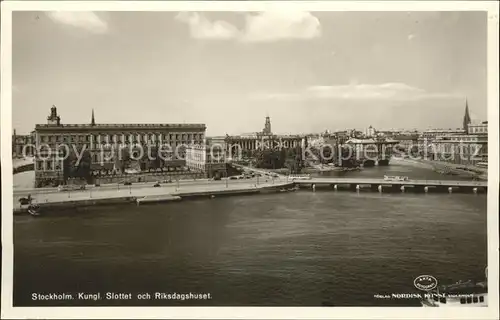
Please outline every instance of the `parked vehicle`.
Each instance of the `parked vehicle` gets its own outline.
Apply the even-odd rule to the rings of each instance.
[[[86,186],[84,185],[59,185],[58,187],[58,191],[62,192],[63,191],[68,191],[85,190],[86,188]]]
[[[152,186],[155,187],[160,187],[161,186],[159,182],[157,182]]]
[[[389,181],[407,181],[410,179],[406,176],[390,176],[384,175],[384,180]]]
[[[133,184],[129,181],[124,182],[123,184],[128,186]]]

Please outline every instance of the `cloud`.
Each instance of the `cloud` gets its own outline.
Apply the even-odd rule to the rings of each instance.
[[[49,18],[55,22],[75,27],[84,29],[90,32],[100,34],[108,32],[108,25],[106,21],[101,18],[95,13],[91,11],[80,11],[76,12],[64,11],[52,11],[45,13]]]
[[[348,85],[328,86],[311,86],[297,93],[283,93],[257,94],[250,97],[254,100],[285,100],[289,101],[300,100],[324,100],[328,99],[347,100],[399,100],[401,101],[427,99],[456,98],[462,97],[458,94],[446,93],[431,93],[419,88],[410,86],[402,83],[366,84],[353,84]]]
[[[279,12],[273,11],[245,15],[245,24],[244,29],[240,30],[230,23],[221,20],[211,21],[201,14],[194,12],[181,12],[176,16],[176,20],[185,23],[189,26],[191,37],[199,39],[210,39],[227,40],[232,39],[245,42],[268,42],[289,39],[311,39],[321,36],[321,26],[319,20],[309,12],[291,11]]]
[[[239,31],[236,27],[229,23],[224,21],[215,21],[211,22],[204,16],[198,13],[184,12],[180,12],[176,17],[177,20],[188,24],[190,29],[190,33],[193,38],[200,39],[230,39],[238,37]]]
[[[253,42],[266,42],[287,39],[311,39],[321,36],[321,26],[319,20],[309,12],[279,11],[271,11],[269,12],[264,12],[253,15],[247,15],[245,31],[241,40]]]

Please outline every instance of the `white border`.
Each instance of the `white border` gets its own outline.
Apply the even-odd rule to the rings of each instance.
[[[1,318],[82,318],[149,318],[173,318],[184,319],[189,318],[212,319],[277,319],[281,318],[314,319],[324,318],[361,319],[420,319],[424,318],[441,319],[498,319],[498,193],[499,189],[498,166],[499,111],[498,44],[498,2],[488,1],[382,1],[372,2],[368,1],[262,2],[208,2],[191,2],[177,1],[173,2],[103,1],[19,1],[19,2],[1,2],[1,127],[2,212],[2,307]],[[475,10],[488,11],[488,92],[489,152],[488,230],[489,308],[404,308],[392,307],[388,308],[372,307],[287,307],[283,308],[263,307],[243,307],[239,308],[223,307],[51,307],[12,307],[12,275],[13,241],[12,192],[11,132],[12,74],[11,66],[12,34],[12,11],[38,11],[61,10],[84,11],[91,10],[100,11],[263,11],[272,9],[288,10],[292,9],[312,11],[466,11]]]

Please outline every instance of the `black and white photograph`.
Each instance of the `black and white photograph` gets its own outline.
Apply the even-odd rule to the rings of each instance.
[[[489,1],[364,2],[180,2],[6,2],[2,3],[1,159],[2,181],[2,317],[185,318],[399,318],[497,319],[498,313],[498,2]]]

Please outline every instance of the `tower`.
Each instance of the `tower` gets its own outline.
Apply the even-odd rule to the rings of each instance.
[[[93,126],[95,126],[95,120],[94,113],[94,109],[92,109],[91,124]]]
[[[55,105],[54,104],[51,108],[51,112],[49,116],[47,118],[47,123],[50,125],[55,125],[59,126],[60,124],[60,118],[57,114],[57,109]]]
[[[467,134],[468,130],[468,126],[471,122],[471,120],[469,112],[467,97],[466,99],[465,112],[463,120],[463,128],[466,132]]]
[[[266,134],[270,135],[272,134],[271,127],[270,117],[268,116],[266,116],[265,125],[264,130],[263,128],[263,133]]]

